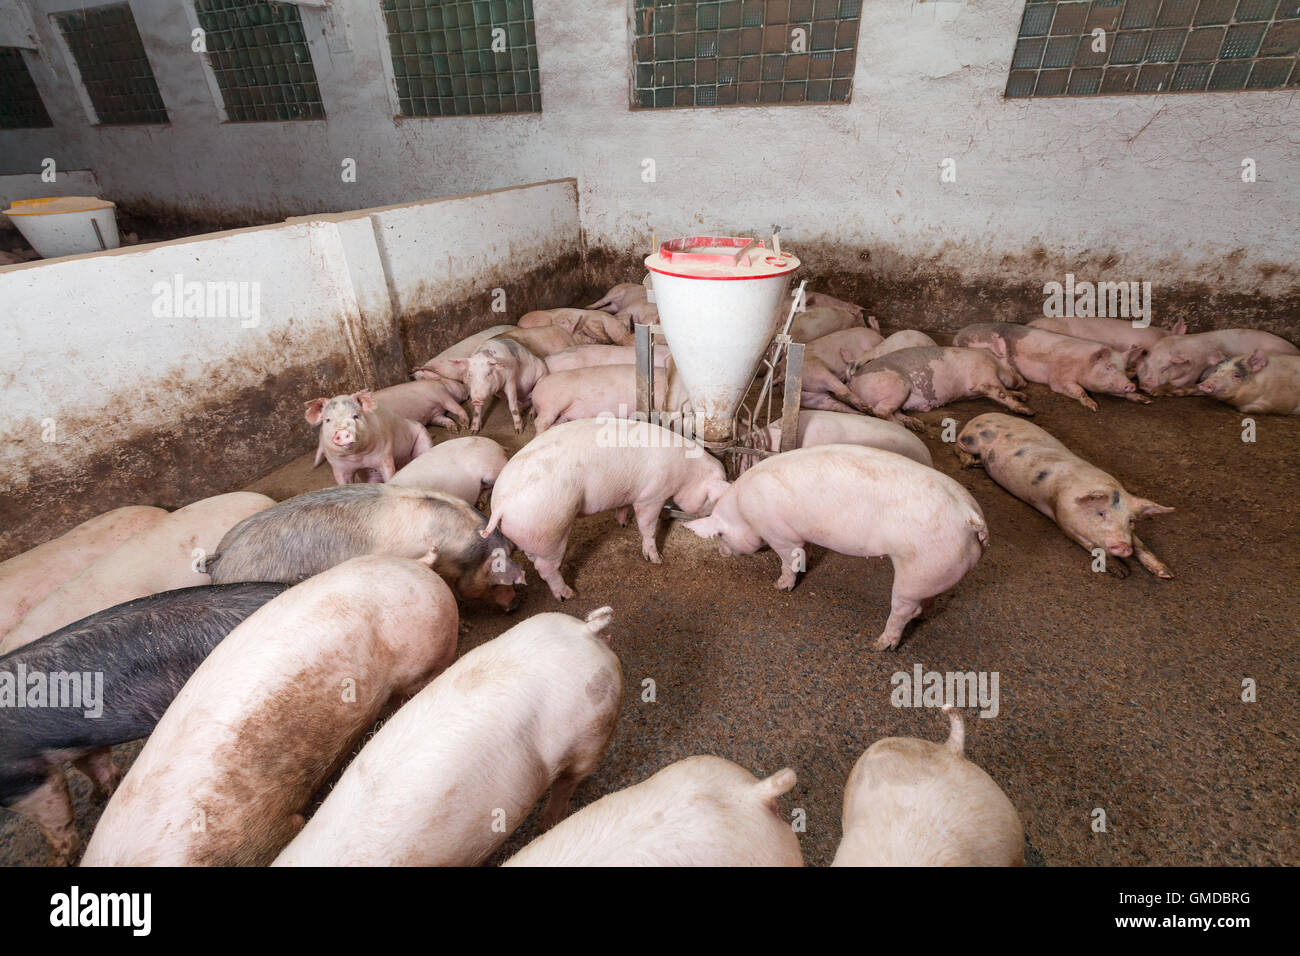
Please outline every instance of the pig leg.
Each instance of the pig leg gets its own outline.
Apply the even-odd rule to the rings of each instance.
[[[615,515],[617,523],[621,526],[625,526],[627,523],[629,515],[632,509],[632,506],[625,506],[618,509],[617,510]]]
[[[655,538],[658,528],[659,520],[665,501],[660,500],[649,503],[639,503],[634,506],[638,528],[642,536],[643,556],[652,563],[661,564],[662,560],[657,550]]]
[[[864,413],[868,411],[866,405],[852,393],[847,386],[839,382],[833,382],[828,385],[827,392],[834,399],[851,407],[855,410]]]
[[[806,554],[804,550],[804,542],[800,540],[783,540],[778,539],[767,541],[773,550],[781,557],[782,571],[775,586],[777,590],[790,591],[796,586],[798,572],[806,569]]]
[[[962,447],[959,442],[954,444],[953,448],[961,467],[965,469],[979,466],[980,462],[979,456],[968,451]]]
[[[567,814],[572,796],[578,784],[594,770],[594,765],[590,767],[569,768],[562,772],[552,784],[550,794],[539,819],[539,828],[543,833],[558,824]]]
[[[1135,555],[1143,567],[1150,572],[1163,579],[1172,579],[1174,575],[1145,545],[1135,533],[1131,537]]]
[[[891,611],[884,630],[874,645],[876,650],[891,650],[897,647],[902,637],[904,628],[909,622],[923,613],[923,605],[928,602],[915,600],[898,595],[896,587],[891,595]]]
[[[1152,400],[1137,392],[1131,392],[1129,393],[1125,393],[1122,397],[1132,402],[1144,404],[1151,404]]]
[[[345,485],[350,484],[357,469],[353,467],[331,462],[331,467],[333,476],[337,485]]]
[[[429,424],[442,427],[454,433],[458,432],[461,424],[447,415],[435,415],[429,419]]]
[[[1013,411],[1029,416],[1033,416],[1033,411],[1025,404],[1015,398],[998,383],[989,384],[975,387],[975,392],[996,402]]]
[[[560,569],[567,546],[568,532],[545,554],[524,552],[533,563],[539,575],[549,586],[554,597],[562,601],[574,597],[576,592],[564,581]]]
[[[505,390],[507,401],[514,425],[514,429],[516,433],[522,433],[523,429],[523,421],[520,413],[519,402],[515,381],[512,377],[505,385]]]
[[[81,841],[76,829],[73,807],[67,782],[61,769],[56,767],[49,774],[44,783],[12,804],[10,808],[21,815],[33,820],[41,830],[46,840],[49,853],[49,864],[53,866],[70,866],[81,846]]]
[[[73,760],[73,765],[92,781],[92,797],[96,800],[104,800],[111,796],[120,782],[122,774],[113,762],[111,748],[100,748]]]
[[[1096,412],[1098,408],[1096,402],[1091,399],[1086,391],[1076,382],[1049,385],[1053,391],[1075,400],[1090,410]]]
[[[800,401],[801,407],[810,409],[843,412],[855,414],[860,413],[860,410],[838,401],[824,393],[801,392],[801,397]]]

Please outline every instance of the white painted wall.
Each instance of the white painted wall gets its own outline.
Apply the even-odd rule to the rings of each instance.
[[[709,229],[762,229],[780,222],[790,244],[825,242],[880,251],[992,279],[1028,280],[1116,257],[1115,271],[1163,280],[1208,280],[1227,288],[1276,294],[1295,282],[1300,146],[1295,91],[1012,100],[1002,97],[1023,5],[1015,0],[969,0],[963,3],[867,0],[852,105],[629,111],[628,0],[535,0],[544,110],[541,115],[393,120],[377,0],[337,0],[328,11],[305,9],[328,119],[320,122],[221,125],[201,58],[189,52],[185,5],[132,1],[172,120],[171,127],[90,128],[67,79],[47,13],[91,0],[30,0],[48,68],[38,78],[59,127],[61,166],[93,166],[111,199],[160,201],[206,215],[262,215],[363,206],[576,175],[581,185],[582,225],[588,244],[622,250],[645,246],[651,229],[662,235]],[[47,137],[0,133],[2,166],[32,168],[49,147]],[[958,182],[940,184],[939,163],[947,156],[957,161]],[[1260,181],[1241,183],[1241,160],[1256,159]],[[357,159],[358,182],[341,182],[340,162]],[[656,160],[657,182],[640,180],[644,158]]]

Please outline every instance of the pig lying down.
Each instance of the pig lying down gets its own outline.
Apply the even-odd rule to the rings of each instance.
[[[400,417],[378,403],[368,390],[356,394],[316,399],[306,405],[305,417],[309,423],[321,426],[314,466],[328,460],[337,485],[348,485],[356,473],[368,469],[370,481],[388,481],[402,467],[432,447],[432,442],[423,426],[414,421]]]
[[[796,785],[795,771],[787,768],[761,781],[740,766],[717,756],[695,756],[673,763],[641,783],[599,799],[532,842],[503,865],[508,866],[714,866],[804,866],[798,839],[788,821],[783,818],[776,799]]]
[[[464,599],[490,599],[507,611],[518,604],[513,586],[525,583],[522,570],[509,557],[515,547],[500,533],[481,533],[487,518],[459,497],[399,486],[377,485],[346,485],[302,494],[267,509],[261,520],[245,520],[234,526],[222,539],[208,565],[214,583],[245,581],[275,581],[294,584],[360,555],[377,554],[417,559],[433,548],[439,553],[434,568]]]
[[[1209,369],[1232,356],[1247,354],[1256,350],[1269,354],[1282,355],[1300,355],[1300,349],[1284,339],[1263,331],[1248,329],[1228,329],[1164,339],[1149,348],[1135,365],[1142,390],[1154,395],[1198,395],[1197,384]]]
[[[632,319],[621,314],[612,316],[606,311],[569,308],[530,311],[518,320],[518,328],[543,328],[549,326],[563,329],[572,334],[578,342],[587,344],[627,346],[633,344]]]
[[[1181,320],[1169,329],[1154,326],[1136,327],[1131,320],[1100,317],[1044,317],[1028,322],[1029,326],[1100,343],[1120,351],[1127,351],[1134,347],[1149,348],[1168,336],[1179,336],[1186,334],[1186,324]]]
[[[635,365],[601,365],[592,367],[548,374],[536,384],[531,397],[536,414],[535,429],[539,435],[555,424],[581,419],[596,418],[600,416],[625,417],[637,410],[636,369]],[[664,369],[654,368],[654,411],[664,411],[667,391],[667,377]]]
[[[249,615],[285,590],[285,585],[253,583],[178,589],[135,600],[89,616],[0,658],[0,804],[35,820],[48,843],[51,865],[71,865],[81,845],[63,765],[68,759],[92,780],[96,798],[104,799],[114,792],[122,775],[114,765],[109,747],[148,736],[185,682],[213,648]],[[15,700],[6,700],[6,683],[14,680],[12,691],[26,695],[30,685],[18,676],[69,674],[82,678],[75,707],[48,697],[42,707],[15,707]],[[93,674],[95,688],[85,686]]]
[[[383,408],[402,418],[424,425],[436,425],[454,432],[469,425],[469,418],[462,406],[469,393],[463,383],[443,378],[432,373],[426,373],[417,381],[403,383],[373,392],[374,400]]]
[[[903,349],[871,361],[857,369],[849,386],[862,405],[878,417],[892,420],[915,430],[925,431],[924,423],[902,411],[927,411],[964,398],[985,397],[1022,414],[1033,415],[1032,411],[1025,403],[1025,392],[1008,390],[1023,388],[1026,383],[1016,372],[988,353],[973,349],[932,347]]]
[[[614,314],[625,310],[636,303],[646,301],[648,297],[646,288],[640,283],[621,283],[616,285],[607,292],[605,296],[588,306],[589,310],[601,310]]]
[[[1134,554],[1144,567],[1159,578],[1172,579],[1173,573],[1145,546],[1132,529],[1138,517],[1171,513],[1175,510],[1128,493],[1115,478],[1075,455],[1048,432],[1030,423],[993,412],[973,418],[960,432],[954,449],[964,468],[981,463],[991,478],[1002,487],[1055,521],[1068,537],[1090,552],[1099,547],[1107,553],[1106,570],[1123,579],[1129,571],[1122,559]]]
[[[894,452],[926,466],[932,466],[930,451],[922,441],[905,428],[892,422],[860,415],[828,411],[805,410],[799,413],[797,447],[810,447],[829,444],[856,444]],[[782,427],[779,420],[760,432],[755,443],[750,447],[760,447],[772,452],[779,452]]]
[[[493,640],[469,652],[401,708],[362,749],[312,819],[274,863],[278,866],[471,866],[483,862],[524,821],[541,795],[551,789],[539,823],[546,830],[564,817],[576,786],[598,767],[616,722],[622,695],[622,670],[603,632],[613,618],[611,608],[603,607],[582,620],[554,612],[535,615]]]
[[[720,538],[722,555],[751,554],[767,543],[781,558],[782,571],[776,585],[779,590],[793,590],[798,572],[806,569],[806,545],[813,544],[847,555],[891,558],[895,572],[888,620],[874,647],[879,650],[896,648],[907,623],[928,610],[935,597],[955,586],[978,561],[989,536],[981,510],[967,491],[946,475],[892,452],[855,445],[826,445],[798,449],[763,460],[743,474],[717,503],[709,517],[688,522],[686,526],[701,538]]]
[[[228,530],[247,517],[274,504],[272,498],[256,493],[236,492],[200,500],[152,522],[47,595],[0,642],[0,654],[4,654],[96,612],[132,600],[165,591],[212,583],[206,562]]]
[[[644,556],[653,563],[661,563],[655,540],[661,510],[670,498],[684,511],[705,515],[728,487],[722,463],[676,433],[650,423],[609,419],[582,419],[553,427],[534,439],[513,457],[500,474],[493,490],[490,522],[482,535],[503,533],[528,556],[557,599],[564,600],[576,594],[565,581],[560,570],[575,519],[618,508],[621,524],[629,509],[635,511]]]
[[[1010,365],[1029,382],[1048,385],[1054,392],[1074,399],[1094,412],[1099,407],[1088,395],[1089,391],[1121,397],[1134,402],[1146,404],[1150,401],[1137,392],[1137,387],[1129,378],[1128,370],[1141,352],[1137,347],[1125,352],[1092,342],[1030,326],[999,322],[969,325],[958,332],[953,345],[988,350]]]
[[[115,509],[88,520],[56,538],[0,563],[0,639],[53,590],[138,532],[167,515],[165,509],[145,506],[128,506]]]
[[[423,562],[369,554],[332,568],[276,597],[237,626],[198,667],[167,710],[104,811],[81,863],[86,866],[202,865],[268,865],[300,829],[310,800],[390,702],[416,693],[453,661],[458,637],[457,602],[444,582],[429,569],[433,554]]]
[[[630,346],[586,345],[572,348],[548,356],[545,360],[548,372],[551,374],[596,366],[611,365],[635,365],[636,359],[635,348]],[[668,346],[654,346],[654,366],[660,368],[665,367],[669,356]]]
[[[449,494],[475,506],[483,490],[491,488],[507,460],[507,454],[497,442],[482,436],[473,436],[440,443],[417,458],[401,470],[387,483],[391,486],[406,487]]]
[[[795,314],[789,333],[794,342],[808,343],[837,331],[864,326],[861,313],[829,306],[815,306]],[[783,303],[779,313],[783,324],[786,317],[787,304]]]
[[[846,785],[842,815],[843,837],[831,866],[1021,866],[1025,860],[1023,827],[1013,804],[987,773],[963,756],[965,733],[962,716],[950,705],[943,708],[950,721],[950,736],[943,745],[915,738],[885,738],[872,745],[857,762]]]
[[[1232,405],[1241,411],[1249,413],[1300,415],[1300,357],[1289,355],[1271,355],[1256,349],[1251,354],[1238,356],[1215,366],[1198,386],[1199,392]]]

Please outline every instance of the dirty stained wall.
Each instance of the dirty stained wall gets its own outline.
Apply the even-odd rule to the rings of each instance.
[[[542,114],[397,120],[377,1],[337,0],[325,9],[302,7],[326,110],[325,122],[223,124],[201,61],[185,44],[190,25],[184,4],[132,3],[172,121],[167,127],[90,127],[62,60],[47,14],[82,0],[31,0],[45,64],[36,77],[58,126],[58,137],[0,132],[2,168],[29,171],[50,151],[63,167],[93,166],[109,195],[146,209],[234,223],[458,193],[566,176],[578,178],[591,284],[604,285],[635,272],[653,229],[661,236],[696,231],[758,232],[777,222],[808,264],[804,274],[865,301],[887,321],[930,328],[959,326],[973,316],[1034,314],[1042,307],[1042,283],[1073,271],[1080,279],[1142,279],[1154,283],[1156,322],[1186,316],[1194,325],[1256,324],[1284,332],[1300,312],[1297,275],[1300,151],[1295,90],[1014,100],[1002,96],[1023,4],[1006,0],[865,4],[853,99],[850,105],[629,111],[628,2],[535,2],[543,98]],[[1256,161],[1257,182],[1242,183],[1242,160]],[[940,183],[940,164],[955,161],[956,182]],[[343,182],[340,163],[356,160],[357,182]],[[654,160],[654,181],[643,180],[646,160]]]

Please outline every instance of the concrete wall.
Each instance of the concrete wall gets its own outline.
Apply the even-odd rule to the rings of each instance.
[[[31,169],[52,150],[66,167],[93,166],[111,199],[215,221],[244,221],[472,191],[565,176],[577,176],[593,284],[628,277],[650,236],[709,230],[749,232],[780,223],[821,284],[864,299],[887,319],[924,326],[960,325],[973,311],[1014,312],[1041,307],[1043,282],[1073,272],[1081,278],[1146,279],[1154,282],[1157,321],[1184,315],[1196,323],[1246,322],[1276,326],[1300,310],[1295,219],[1300,210],[1300,129],[1293,121],[1295,91],[1008,100],[1002,96],[1023,5],[1012,1],[865,3],[852,105],[629,111],[628,0],[535,0],[543,96],[542,115],[396,120],[377,0],[337,0],[326,9],[303,7],[328,120],[318,122],[222,124],[202,58],[190,52],[188,4],[131,3],[172,118],[170,127],[90,127],[69,77],[48,14],[86,0],[28,0],[46,67],[36,76],[59,127],[57,148],[45,134],[0,133],[3,168]],[[357,182],[343,183],[339,166],[346,157],[357,161]],[[940,183],[940,163],[956,160],[957,182]],[[1258,182],[1241,182],[1241,161],[1256,161]],[[644,159],[656,161],[656,181],[642,181]]]
[[[582,290],[576,183],[563,181],[490,193],[320,218],[0,268],[0,333],[7,345],[0,382],[7,438],[0,449],[0,560],[93,515],[128,502],[177,507],[199,498],[239,488],[315,446],[302,406],[315,397],[405,381],[414,354],[422,360],[481,325],[513,320],[539,298],[568,305]],[[243,298],[208,302],[207,293],[226,283],[243,283]],[[507,313],[492,313],[489,306],[495,286],[502,289]],[[467,310],[466,302],[483,302],[481,315]],[[179,275],[182,295],[171,294]]]

